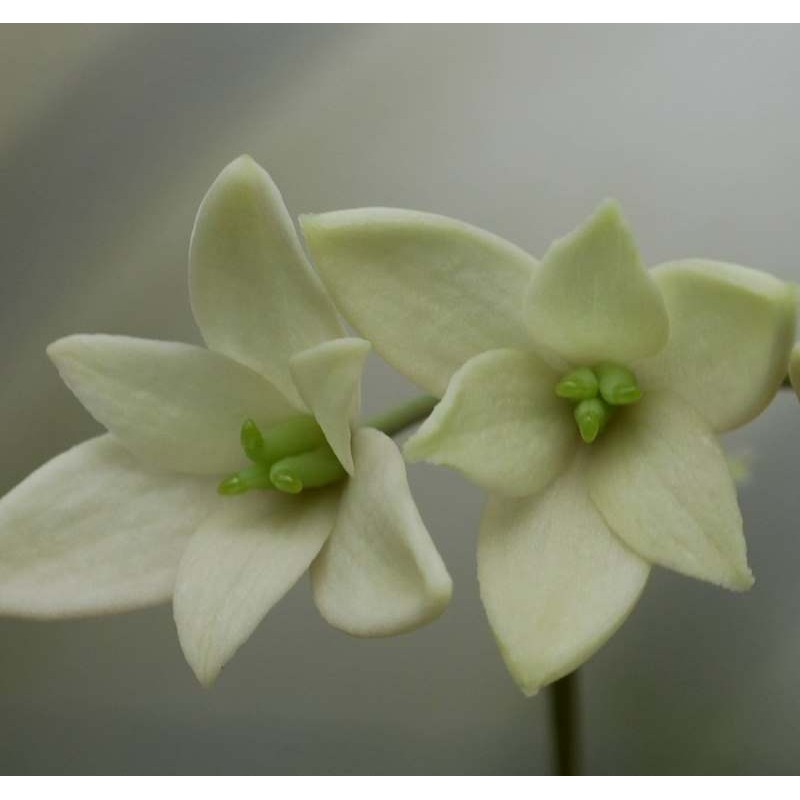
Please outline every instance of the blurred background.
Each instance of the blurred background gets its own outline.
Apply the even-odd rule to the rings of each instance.
[[[71,332],[104,332],[200,342],[189,311],[185,277],[188,238],[198,202],[222,166],[245,151],[271,171],[293,213],[369,205],[411,207],[464,218],[539,254],[609,195],[621,200],[647,263],[688,256],[707,256],[754,266],[800,282],[800,106],[800,29],[789,27],[638,26],[10,27],[0,28],[0,472],[0,494],[52,456],[96,432],[97,427],[60,382],[43,351],[48,342]],[[304,579],[268,617],[210,692],[200,688],[182,659],[168,606],[108,619],[44,624],[0,619],[0,772],[108,773],[526,773],[550,770],[547,692],[526,701],[505,672],[479,603],[474,554],[482,496],[448,471],[413,465],[409,472],[418,504],[456,582],[453,604],[438,624],[386,642],[352,640],[321,622]],[[796,772],[800,766],[800,495],[800,410],[792,393],[783,393],[764,416],[729,442],[732,451],[752,450],[755,474],[740,494],[756,588],[740,596],[657,569],[631,620],[581,672],[585,767],[592,772]],[[411,396],[414,389],[375,359],[365,384],[367,414]]]

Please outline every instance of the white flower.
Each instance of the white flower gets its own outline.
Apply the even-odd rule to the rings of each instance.
[[[66,383],[109,433],[78,446],[40,468],[0,501],[0,614],[52,618],[123,611],[164,601],[172,597],[181,647],[200,681],[209,685],[264,616],[310,566],[314,598],[322,615],[334,626],[357,636],[386,636],[410,630],[439,616],[449,601],[452,583],[411,498],[401,456],[391,439],[373,428],[350,429],[359,407],[361,370],[370,345],[361,339],[344,338],[336,310],[305,257],[277,188],[253,160],[243,156],[224,169],[202,202],[192,235],[189,278],[193,312],[208,347],[100,335],[67,337],[48,349]],[[216,492],[221,476],[241,470],[222,486],[231,492],[272,483],[291,492],[326,485],[295,496],[277,491],[254,491],[233,498]],[[247,452],[277,446],[251,465],[240,445],[240,428]]]
[[[739,591],[752,585],[735,488],[715,434],[746,424],[767,406],[784,377],[795,326],[795,296],[792,288],[765,274],[738,266],[702,260],[677,261],[646,271],[616,205],[608,201],[576,232],[554,243],[540,262],[504,240],[458,221],[413,211],[362,209],[305,217],[301,223],[318,271],[345,316],[397,370],[443,399],[407,447],[406,455],[454,467],[492,492],[481,526],[478,561],[482,597],[499,646],[515,681],[529,694],[579,666],[609,638],[635,606],[653,563]]]

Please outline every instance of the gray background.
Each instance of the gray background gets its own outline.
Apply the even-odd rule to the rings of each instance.
[[[443,213],[486,227],[539,254],[609,194],[622,201],[648,263],[695,254],[731,260],[800,281],[798,177],[800,36],[793,27],[398,27],[0,28],[0,341],[0,492],[7,489],[48,458],[97,430],[43,356],[46,343],[69,332],[109,332],[197,342],[185,289],[186,246],[198,201],[222,165],[247,151],[271,171],[293,213],[365,205],[407,206]],[[438,624],[389,641],[354,641],[325,626],[313,608],[305,580],[276,608],[210,691],[201,690],[182,660],[168,607],[113,618],[47,625],[0,619],[0,770],[7,772],[536,772],[549,770],[546,693],[525,701],[500,662],[479,603],[473,562],[481,494],[451,473],[417,465],[409,470],[418,504],[456,580],[453,604]],[[582,671],[587,769],[597,772],[794,772],[800,755],[800,539],[796,474],[800,460],[800,415],[795,398],[785,392],[756,424],[736,435],[731,447],[753,450],[756,473],[740,493],[756,587],[740,596],[657,570],[632,619]],[[366,412],[386,408],[414,390],[375,359],[366,380]]]

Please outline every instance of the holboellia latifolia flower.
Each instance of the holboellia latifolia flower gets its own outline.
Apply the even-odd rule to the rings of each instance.
[[[335,308],[306,259],[277,188],[259,166],[246,156],[230,164],[212,185],[199,210],[191,240],[189,281],[193,313],[208,347],[113,336],[72,336],[54,343],[48,351],[68,386],[109,433],[80,445],[49,462],[0,500],[0,613],[41,619],[122,611],[174,599],[175,618],[183,651],[200,681],[209,684],[269,610],[310,567],[315,603],[329,623],[356,636],[385,636],[410,630],[438,617],[450,599],[451,581],[410,496],[402,457],[391,439],[378,430],[357,426],[361,370],[370,345],[363,340],[345,337]]]
[[[489,621],[510,672],[528,695],[580,665],[612,635],[634,607],[654,564],[740,591],[752,586],[736,491],[716,435],[747,423],[765,408],[784,379],[795,327],[795,293],[791,287],[766,274],[736,265],[696,259],[668,263],[646,271],[617,205],[607,201],[582,227],[551,245],[541,262],[496,236],[454,220],[413,211],[362,209],[304,217],[301,224],[319,273],[347,319],[399,371],[443,400],[406,447],[407,457],[452,466],[491,492],[481,526],[477,561],[481,592]]]

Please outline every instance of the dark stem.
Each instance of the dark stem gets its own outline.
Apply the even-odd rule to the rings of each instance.
[[[553,683],[550,690],[552,727],[554,734],[554,773],[560,775],[577,775],[580,771],[579,703],[578,686],[578,672],[575,670]]]

